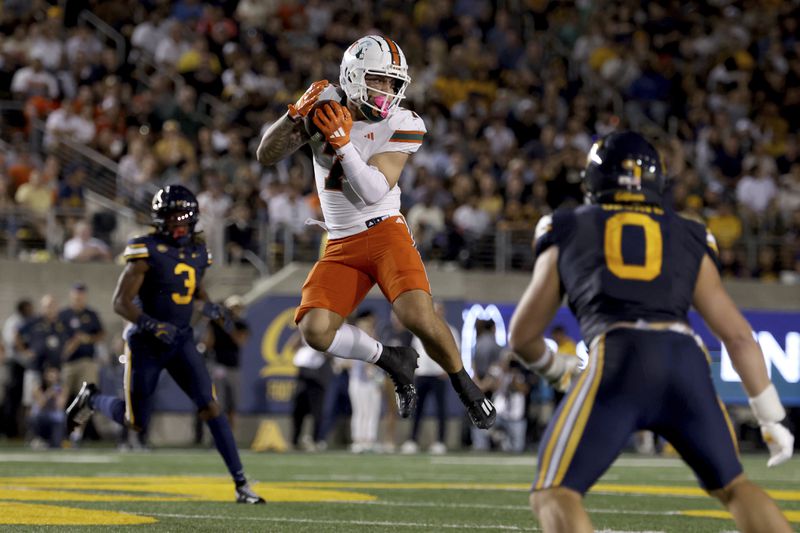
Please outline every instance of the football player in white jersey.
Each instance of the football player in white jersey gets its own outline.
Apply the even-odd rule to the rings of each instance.
[[[406,59],[398,45],[386,36],[368,35],[356,41],[345,51],[340,70],[339,88],[325,80],[317,81],[263,135],[256,156],[263,165],[273,165],[307,142],[311,143],[316,181],[329,238],[323,257],[314,266],[303,286],[301,303],[294,318],[309,346],[342,358],[365,360],[385,370],[394,382],[400,416],[409,417],[417,404],[413,376],[418,354],[411,348],[385,346],[358,328],[345,323],[345,318],[355,309],[376,282],[403,324],[421,340],[428,354],[449,374],[450,380],[477,428],[488,428],[495,422],[495,408],[464,370],[451,330],[433,310],[431,292],[425,269],[400,210],[399,177],[410,155],[418,150],[426,130],[421,117],[399,106],[410,81]],[[312,110],[316,132],[310,136],[304,123]],[[317,102],[328,101],[315,108]]]

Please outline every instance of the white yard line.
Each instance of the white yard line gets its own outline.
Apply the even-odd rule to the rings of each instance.
[[[508,510],[529,512],[531,508],[527,505],[505,505],[470,503],[454,503],[422,502],[384,501],[379,500],[375,501],[330,501],[325,503],[350,504],[369,505],[393,507],[447,508],[489,509],[498,510]],[[634,515],[643,515],[647,516],[652,515],[680,515],[682,511],[652,511],[597,508],[587,508],[587,512],[591,513],[606,514],[612,514],[616,513]]]
[[[291,517],[245,517],[239,516],[234,519],[261,522],[320,524],[332,524],[373,526],[393,528],[401,527],[416,528],[423,528],[431,530],[440,529],[462,529],[466,531],[481,529],[496,529],[514,531],[542,531],[537,527],[522,527],[507,525],[497,525],[489,524],[485,525],[465,524],[445,524],[417,522],[378,521],[356,520],[314,519]],[[193,519],[232,520],[231,516],[192,514],[158,513],[146,512],[148,513],[135,513],[144,516],[152,516],[170,518]]]

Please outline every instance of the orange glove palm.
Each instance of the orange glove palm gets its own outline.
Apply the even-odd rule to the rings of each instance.
[[[335,149],[339,149],[350,143],[350,134],[353,124],[352,116],[349,110],[345,107],[336,102],[332,101],[317,109],[313,117],[313,122],[324,136],[329,144]]]
[[[295,104],[288,104],[288,115],[292,120],[296,121],[307,116],[309,112],[316,103],[321,93],[330,83],[326,80],[320,80],[314,82],[298,100]]]

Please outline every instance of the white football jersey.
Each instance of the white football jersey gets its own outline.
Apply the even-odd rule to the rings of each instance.
[[[331,238],[340,238],[367,230],[366,221],[383,216],[400,215],[400,189],[397,184],[377,203],[367,206],[350,186],[337,159],[332,148],[325,141],[312,141],[310,143],[314,155],[313,159],[316,184],[326,225]],[[417,151],[421,145],[426,129],[423,121],[415,112],[399,107],[387,118],[379,122],[370,122],[366,120],[354,121],[349,140],[365,162],[377,154],[387,152],[402,152],[411,154]],[[320,98],[325,99],[325,91]]]

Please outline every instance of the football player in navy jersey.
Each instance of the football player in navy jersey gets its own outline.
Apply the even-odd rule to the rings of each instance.
[[[744,475],[738,454],[736,437],[727,414],[713,387],[707,350],[688,324],[687,313],[692,304],[725,345],[740,377],[770,452],[769,467],[790,459],[794,440],[790,431],[780,423],[786,416],[750,327],[724,289],[719,277],[715,239],[702,224],[682,217],[662,205],[665,177],[660,156],[653,146],[636,132],[615,132],[593,144],[583,177],[588,205],[557,212],[540,220],[535,234],[536,261],[532,277],[510,323],[510,347],[526,365],[558,387],[573,381],[549,424],[539,450],[538,466],[529,501],[545,532],[583,533],[594,530],[582,502],[583,495],[612,464],[635,430],[649,429],[669,441],[693,470],[703,488],[723,503],[742,532],[790,532],[790,526],[770,497]],[[564,292],[589,350],[588,364],[576,380],[569,379],[577,373],[575,358],[555,353],[543,343],[543,332],[559,307]]]
[[[155,232],[132,239],[125,250],[126,266],[118,281],[113,300],[114,311],[132,324],[126,331],[127,357],[124,388],[125,399],[101,395],[93,383],[85,383],[67,410],[68,432],[83,425],[95,410],[119,423],[138,431],[147,427],[152,409],[152,399],[161,371],[165,369],[195,404],[212,433],[216,446],[235,482],[237,503],[265,503],[247,483],[231,429],[213,394],[211,380],[203,359],[196,349],[190,322],[196,303],[210,319],[231,323],[230,313],[223,307],[210,302],[201,283],[202,277],[212,261],[205,244],[194,229],[198,219],[198,204],[194,195],[185,187],[172,185],[159,190],[153,198],[152,213]]]

